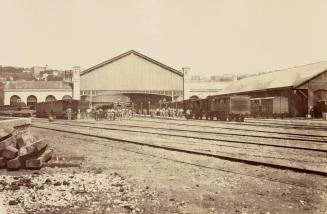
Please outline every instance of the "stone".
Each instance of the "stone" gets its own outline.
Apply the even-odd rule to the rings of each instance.
[[[10,200],[9,203],[9,205],[16,205],[20,202],[17,200]]]
[[[56,182],[52,185],[57,186],[61,186],[61,182],[59,181]]]
[[[70,183],[66,181],[63,181],[63,185],[68,186],[70,185]]]

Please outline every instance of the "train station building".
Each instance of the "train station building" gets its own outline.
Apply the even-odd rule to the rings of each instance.
[[[77,66],[72,69],[73,75],[71,81],[8,81],[0,83],[0,105],[9,105],[14,106],[18,103],[24,103],[28,106],[34,108],[37,102],[45,102],[58,100],[73,99],[80,100],[80,75],[79,75],[81,69]]]
[[[127,52],[103,62],[81,72],[80,83],[82,99],[88,100],[93,104],[120,103],[132,103],[142,108],[148,108],[154,104],[167,101],[181,99],[183,98],[183,73],[162,63],[133,50]]]
[[[303,117],[315,111],[317,115],[321,115],[327,105],[327,61],[321,61],[323,62],[314,63],[296,67],[276,71],[252,77],[244,78],[229,85],[219,94],[238,94],[249,95],[254,102],[259,101],[259,98],[270,98],[279,97],[280,102],[284,100],[288,102],[283,102],[286,108],[288,108],[289,116],[294,117]],[[266,108],[272,108],[272,106],[263,106]]]
[[[60,81],[10,81],[3,84],[0,97],[4,105],[15,105],[20,102],[23,102],[29,106],[34,107],[37,102],[51,101],[65,99],[72,99],[72,88],[68,83]]]

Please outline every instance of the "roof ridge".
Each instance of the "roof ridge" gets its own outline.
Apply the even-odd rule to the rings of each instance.
[[[296,65],[292,67],[282,68],[274,70],[268,71],[265,72],[269,73],[276,72],[280,71],[287,70],[295,68],[302,67],[310,65],[318,64],[324,62],[326,62],[327,64],[327,60],[323,60],[321,61],[310,63],[298,65]],[[265,74],[264,72],[263,74]]]
[[[182,72],[179,71],[158,61],[151,58],[139,52],[132,49],[126,52],[109,59],[100,63],[85,70],[81,72],[81,75],[83,75],[92,71],[97,68],[104,66],[110,63],[120,59],[131,54],[134,54],[140,57],[157,65],[161,67],[171,71],[181,76],[183,75]]]
[[[243,79],[252,78],[263,75],[266,75],[277,72],[284,71],[297,68],[306,66],[313,65],[325,62],[326,64],[327,62],[327,60],[323,60],[321,61],[310,63],[300,65],[296,65],[292,67],[282,68],[274,70],[266,71],[262,71],[262,73],[256,73],[251,75],[250,73],[250,75],[243,78],[241,80]]]

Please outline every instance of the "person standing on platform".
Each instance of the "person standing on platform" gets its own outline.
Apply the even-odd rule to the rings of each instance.
[[[190,110],[188,108],[186,111],[186,116],[185,114],[186,119],[190,119]]]
[[[70,120],[72,119],[72,109],[71,108],[67,108],[66,113],[67,111],[67,119]]]
[[[99,110],[97,109],[95,109],[95,120],[98,121],[99,119]]]
[[[91,108],[88,108],[86,111],[86,118],[87,120],[90,119],[91,111],[92,111]]]

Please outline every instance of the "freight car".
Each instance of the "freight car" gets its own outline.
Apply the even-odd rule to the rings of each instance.
[[[255,117],[259,117],[274,118],[279,117],[283,118],[288,116],[289,112],[288,99],[287,97],[277,96],[276,97],[272,97],[254,98],[251,99],[251,116]]]
[[[47,117],[52,116],[56,118],[60,118],[67,119],[66,109],[70,108],[72,109],[72,118],[75,119],[77,118],[77,114],[79,111],[82,112],[86,112],[86,111],[89,107],[89,101],[71,100],[56,100],[58,101],[45,102],[37,103],[36,106],[36,116],[39,117]]]
[[[191,117],[197,119],[203,119],[204,116],[207,120],[208,119],[210,114],[209,109],[210,109],[208,105],[209,105],[209,100],[207,99],[196,99],[192,100]]]
[[[35,112],[35,111],[30,109],[30,106],[28,106],[23,102],[18,102],[20,103],[15,103],[15,105],[4,105],[0,106],[0,116],[21,117],[31,117]]]
[[[229,121],[244,121],[244,118],[250,114],[250,97],[248,96],[234,95],[230,96],[222,95],[217,95],[213,96],[209,96],[204,99],[190,99],[178,102],[173,102],[169,103],[169,107],[179,106],[184,109],[185,113],[187,109],[190,110],[190,119],[209,119],[213,120],[213,119]]]
[[[213,121],[214,117],[218,120],[236,121],[240,121],[243,122],[245,117],[250,114],[250,97],[248,96],[244,96],[238,95],[226,96],[219,95],[215,96],[210,96],[206,99],[208,103],[207,106],[207,114],[206,118],[210,118]]]

